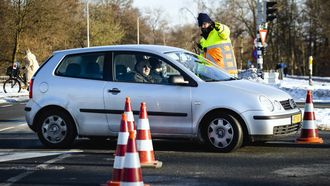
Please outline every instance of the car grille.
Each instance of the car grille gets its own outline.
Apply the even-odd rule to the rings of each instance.
[[[289,100],[280,101],[281,104],[285,110],[289,110],[297,108],[297,106],[293,99],[287,99]]]
[[[276,135],[282,135],[294,133],[298,131],[300,127],[300,123],[296,123],[298,124],[285,125],[281,126],[277,126],[273,128],[273,134]]]

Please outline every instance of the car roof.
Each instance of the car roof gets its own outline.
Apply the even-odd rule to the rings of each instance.
[[[158,45],[147,45],[143,44],[143,45],[132,44],[130,45],[118,45],[100,46],[84,48],[78,48],[63,50],[59,50],[52,53],[54,54],[58,54],[60,53],[65,55],[70,54],[80,53],[89,52],[109,51],[136,51],[147,52],[160,53],[162,54],[167,52],[180,51],[184,51],[184,49],[179,48],[170,46]]]

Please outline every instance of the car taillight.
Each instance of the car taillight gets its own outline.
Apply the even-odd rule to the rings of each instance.
[[[29,98],[32,99],[33,93],[32,94],[33,86],[33,79],[31,79],[29,83]]]

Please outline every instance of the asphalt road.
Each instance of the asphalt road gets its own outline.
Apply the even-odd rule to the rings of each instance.
[[[232,153],[221,153],[211,152],[194,142],[183,140],[153,140],[156,159],[163,162],[163,167],[158,169],[150,168],[142,168],[142,175],[145,183],[155,185],[256,185],[329,185],[330,181],[330,132],[319,131],[319,136],[324,139],[324,144],[312,145],[301,145],[294,142],[298,135],[285,138],[280,141],[248,145]],[[24,105],[17,104],[0,109],[0,186],[19,185],[49,186],[60,185],[70,186],[75,185],[104,185],[111,177],[114,158],[113,154],[116,147],[116,141],[108,141],[101,143],[94,143],[85,139],[78,140],[71,149],[48,149],[42,146],[36,136],[29,129],[24,122],[24,118],[21,112]]]

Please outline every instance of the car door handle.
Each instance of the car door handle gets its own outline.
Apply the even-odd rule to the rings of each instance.
[[[121,92],[118,88],[114,88],[110,90],[108,90],[109,93],[113,93],[116,94]]]

